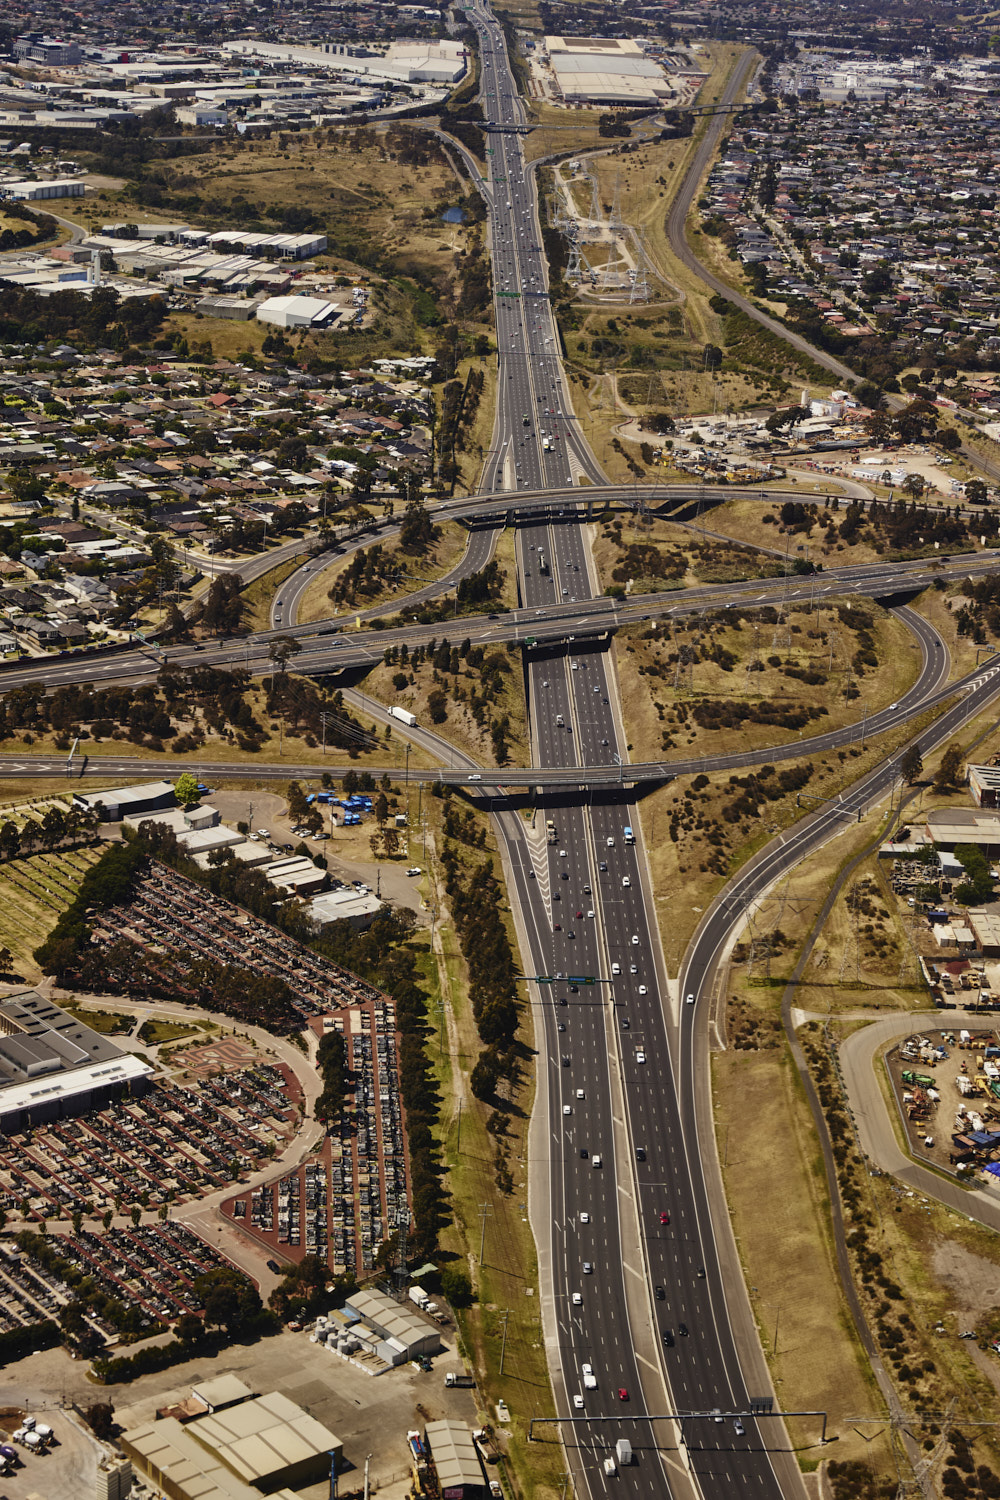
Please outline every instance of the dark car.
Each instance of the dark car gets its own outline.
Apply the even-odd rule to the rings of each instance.
[[[589,1155],[588,1148],[584,1147],[580,1147],[580,1159],[588,1159]]]
[[[639,1161],[646,1161],[646,1149],[642,1146],[636,1146],[636,1159]]]
[[[664,1328],[662,1332],[662,1340],[665,1347],[673,1347],[675,1342],[674,1336],[672,1330],[668,1328]]]
[[[686,1337],[688,1336],[689,1332],[687,1325],[682,1321],[678,1326],[678,1331],[681,1336]]]
[[[660,1284],[655,1285],[655,1299],[660,1301],[665,1300],[665,1292],[664,1287]]]
[[[268,1259],[266,1263],[268,1269],[273,1273],[278,1274],[282,1274],[283,1268],[275,1259]]]
[[[620,1023],[621,1027],[624,1031],[630,1030],[630,1022],[628,1017],[623,1016]]]

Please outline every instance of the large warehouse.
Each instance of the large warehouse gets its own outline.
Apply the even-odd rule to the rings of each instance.
[[[153,1070],[144,1060],[122,1051],[109,1038],[90,1029],[36,991],[28,990],[6,996],[0,1004],[0,1131],[12,1134],[49,1120],[74,1116],[92,1108],[103,1108],[128,1093],[142,1093]]]
[[[281,1393],[273,1393],[220,1406],[184,1424],[174,1416],[147,1423],[123,1434],[120,1445],[137,1466],[173,1500],[259,1500],[260,1495],[274,1496],[278,1500],[296,1500],[292,1488],[321,1482],[330,1474],[331,1456],[339,1463],[343,1444],[328,1429]]]
[[[647,57],[638,42],[625,38],[589,38],[546,36],[545,47],[557,88],[566,103],[619,106],[631,108],[656,107],[674,99],[676,91],[659,63]]]

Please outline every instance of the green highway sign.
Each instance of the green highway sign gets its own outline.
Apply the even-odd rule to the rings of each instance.
[[[595,984],[597,979],[593,976],[568,975],[568,982],[573,983],[589,985]]]

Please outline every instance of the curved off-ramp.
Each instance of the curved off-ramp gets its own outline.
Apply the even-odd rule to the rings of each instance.
[[[983,1015],[955,1010],[932,1010],[889,1015],[854,1033],[840,1045],[839,1058],[844,1085],[862,1151],[871,1163],[911,1188],[996,1231],[1000,1231],[1000,1182],[997,1189],[967,1187],[938,1171],[923,1166],[899,1145],[888,1103],[877,1076],[884,1050],[898,1039],[922,1031],[958,1028],[983,1029]],[[941,1109],[949,1107],[942,1101]]]

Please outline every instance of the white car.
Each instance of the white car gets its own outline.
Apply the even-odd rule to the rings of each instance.
[[[631,941],[632,945],[639,945],[639,938],[638,934],[632,934]]]
[[[646,1060],[646,1056],[645,1052],[640,1050],[636,1054],[636,1062],[639,1064],[645,1064]]]
[[[422,872],[421,867],[414,866],[407,869],[406,874],[410,877],[419,876]]]
[[[595,913],[593,909],[588,909],[587,914],[588,919],[595,919]]]
[[[643,996],[647,994],[647,987],[644,985],[640,985],[638,989],[639,996]]]
[[[590,1221],[590,1215],[588,1211],[581,1211],[580,1216],[580,1222],[583,1224],[588,1224]]]
[[[688,993],[686,997],[686,1003],[689,1005],[693,1005],[695,1002],[695,997],[693,993]]]
[[[564,1116],[568,1116],[572,1114],[572,1106],[568,1104],[564,1104],[562,1111]]]
[[[576,1410],[584,1410],[584,1399],[582,1395],[576,1392],[573,1397],[573,1405]]]
[[[636,963],[632,962],[630,965],[630,973],[634,975],[638,973],[638,967]]]
[[[627,875],[622,878],[622,888],[629,888],[631,884],[630,877]]]
[[[571,1300],[573,1306],[582,1306],[582,1296],[580,1292],[573,1292]]]
[[[582,1088],[576,1089],[576,1098],[579,1100],[583,1100],[585,1097],[585,1092]]]

